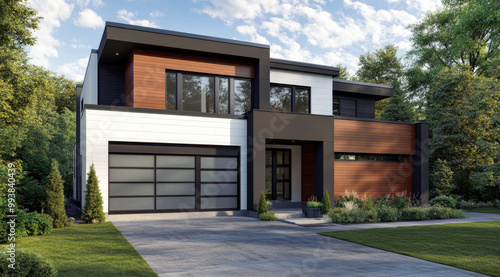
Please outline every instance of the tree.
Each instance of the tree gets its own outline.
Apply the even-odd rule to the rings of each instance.
[[[404,69],[400,59],[397,56],[398,47],[390,44],[381,49],[377,49],[373,54],[369,52],[359,57],[359,68],[356,74],[356,80],[364,82],[387,85],[397,82],[401,83],[401,78],[403,77]],[[385,99],[375,102],[375,119],[381,119],[382,112],[389,103],[389,99]]]
[[[430,184],[430,194],[431,198],[439,196],[449,196],[454,188],[453,181],[453,171],[447,166],[447,162],[442,160],[438,158],[432,165],[432,166],[429,178]]]
[[[56,160],[53,158],[51,171],[48,177],[48,181],[46,193],[47,196],[45,204],[45,208],[44,212],[49,215],[53,218],[53,227],[58,228],[68,226],[69,222],[66,214],[64,201],[63,184],[60,173],[58,168],[59,166]]]
[[[337,79],[346,80],[350,80],[351,78],[351,76],[347,69],[347,67],[343,66],[341,65],[343,64],[337,64],[336,67],[339,68],[339,76],[335,77]]]
[[[328,192],[329,191],[325,191],[322,202],[321,211],[322,214],[328,214],[329,211],[332,210],[332,206]]]
[[[268,211],[267,208],[267,203],[264,192],[261,192],[261,195],[259,200],[257,214],[259,215]]]
[[[105,215],[103,211],[103,202],[101,193],[99,187],[99,182],[96,175],[94,164],[92,164],[89,172],[87,177],[87,181],[85,195],[85,202],[83,211],[82,216],[82,220],[86,223],[90,223],[99,222],[101,223],[105,221]]]
[[[500,115],[500,81],[475,75],[466,67],[446,68],[435,78],[435,82],[428,93],[427,102],[428,107],[426,111],[431,133],[430,147],[431,163],[439,159],[447,161],[447,165],[453,172],[453,182],[456,186],[454,193],[461,195],[468,199],[480,199],[479,188],[474,186],[470,179],[474,172],[478,170],[478,165],[490,166],[495,163],[496,155],[499,151],[500,133],[498,132]]]
[[[414,113],[413,108],[411,104],[406,97],[403,91],[399,82],[393,82],[394,91],[393,92],[393,96],[389,98],[389,102],[380,115],[381,119],[390,121],[413,122],[414,120]]]

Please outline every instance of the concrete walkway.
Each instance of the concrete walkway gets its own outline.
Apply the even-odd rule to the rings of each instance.
[[[315,234],[319,231],[336,230],[355,225],[339,225],[324,227],[304,227],[282,222],[263,222],[251,217],[225,216],[221,217],[178,220],[155,219],[143,220],[112,220],[115,225],[160,276],[340,276],[483,276],[475,273],[402,255]],[[500,215],[489,216],[484,214],[469,214],[470,218],[457,220],[461,222],[492,220],[500,220]],[[399,223],[388,223],[394,225]]]

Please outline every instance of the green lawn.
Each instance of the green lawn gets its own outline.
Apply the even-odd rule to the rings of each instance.
[[[111,222],[107,222],[100,224],[81,224],[61,229],[54,229],[49,235],[22,238],[17,243],[17,247],[28,251],[37,253],[51,260],[58,271],[58,276],[158,276],[150,267],[140,255]]]
[[[353,242],[422,259],[493,276],[500,276],[500,221],[487,222],[467,223],[426,226],[369,229],[361,230],[324,232],[320,234]]]
[[[482,208],[474,208],[470,210],[464,210],[464,212],[472,212],[485,213],[489,213],[500,214],[500,210],[499,208],[491,207],[486,207]]]

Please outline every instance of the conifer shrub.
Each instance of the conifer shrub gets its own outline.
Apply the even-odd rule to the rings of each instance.
[[[262,190],[261,195],[259,201],[258,207],[257,214],[260,215],[268,211],[267,207],[267,203],[264,192]]]
[[[325,191],[322,202],[321,211],[322,214],[328,214],[332,207],[330,199],[328,192],[329,191]]]
[[[51,171],[48,177],[48,182],[46,192],[47,197],[45,203],[45,213],[49,215],[53,218],[53,228],[59,228],[64,227],[70,225],[66,213],[64,201],[64,192],[63,181],[61,175],[59,171],[59,166],[56,160],[53,158],[51,166]]]
[[[428,203],[432,206],[438,205],[443,207],[456,208],[458,205],[458,203],[453,197],[449,196],[439,196],[434,198]]]
[[[99,183],[96,174],[94,164],[92,164],[89,172],[87,178],[86,188],[85,195],[85,201],[84,208],[82,214],[82,221],[86,223],[92,223],[97,222],[101,223],[105,221],[105,215],[103,211],[103,201],[101,193],[99,187]]]
[[[14,269],[8,267],[11,262],[9,259],[10,257],[5,248],[0,250],[0,276],[5,277],[9,276],[24,277],[38,276],[41,277],[52,277],[57,275],[57,270],[50,261],[43,257],[38,254],[21,251],[16,251],[15,264]]]

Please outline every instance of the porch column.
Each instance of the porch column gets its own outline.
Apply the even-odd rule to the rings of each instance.
[[[334,146],[333,141],[322,141],[314,144],[314,195],[317,196],[318,201],[322,201],[324,192],[327,191],[333,196],[334,188]]]

